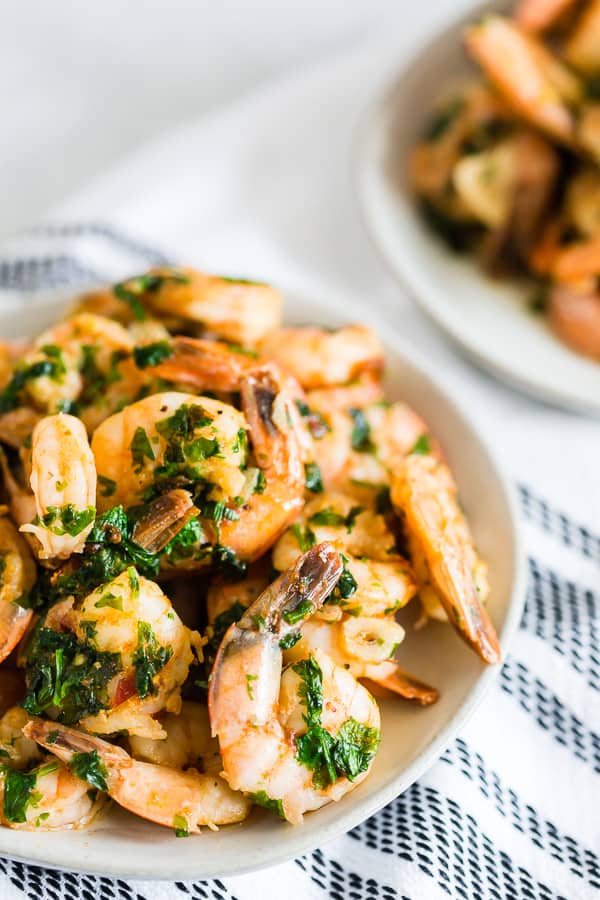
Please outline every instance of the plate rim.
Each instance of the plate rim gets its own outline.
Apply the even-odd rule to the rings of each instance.
[[[79,865],[76,860],[64,861],[65,851],[58,851],[50,861],[40,853],[32,856],[2,849],[2,828],[0,828],[0,854],[12,860],[60,871],[107,876],[140,881],[172,881],[234,877],[272,867],[294,859],[350,831],[403,793],[439,759],[452,740],[458,735],[490,689],[506,661],[511,642],[518,627],[525,601],[526,577],[526,558],[516,488],[507,475],[495,449],[452,391],[428,374],[426,356],[409,343],[381,311],[369,309],[369,322],[382,341],[384,348],[413,367],[431,390],[438,393],[452,417],[463,422],[479,454],[486,458],[495,476],[507,510],[506,525],[510,530],[512,553],[513,578],[503,626],[499,634],[502,656],[501,664],[483,668],[449,722],[438,731],[410,764],[388,783],[364,798],[354,808],[340,814],[334,821],[305,833],[298,831],[294,840],[294,826],[283,824],[282,840],[275,843],[268,859],[245,860],[225,869],[183,869],[149,873],[138,867],[127,868],[108,859],[101,864],[93,862]],[[365,312],[357,298],[349,292],[299,280],[277,285],[285,298],[317,305],[347,321],[364,321]],[[77,294],[62,290],[44,292],[45,300],[30,305],[47,309],[52,300],[65,303]],[[14,310],[0,311],[0,326],[4,317],[14,314]]]
[[[358,119],[351,150],[352,183],[361,221],[370,244],[389,272],[399,282],[419,308],[436,327],[459,348],[462,354],[484,372],[490,373],[498,380],[525,395],[549,406],[577,414],[595,418],[600,417],[600,395],[597,401],[582,398],[568,390],[563,390],[558,386],[547,387],[541,382],[532,381],[513,372],[510,367],[491,359],[463,337],[459,326],[454,326],[440,315],[435,301],[431,299],[432,291],[430,286],[407,261],[406,255],[392,251],[381,234],[367,181],[373,170],[370,165],[373,143],[384,119],[392,91],[418,62],[426,54],[450,31],[456,31],[477,17],[491,11],[503,11],[507,6],[507,0],[487,0],[448,18],[433,32],[417,43],[397,67],[388,67],[369,103]],[[587,361],[585,357],[575,354],[578,358]],[[556,338],[558,346],[565,346]],[[597,365],[600,373],[600,361]]]

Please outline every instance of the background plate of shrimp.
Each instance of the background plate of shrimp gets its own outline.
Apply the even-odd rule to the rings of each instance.
[[[470,359],[506,382],[547,402],[592,415],[600,415],[600,106],[596,94],[600,69],[600,4],[597,0],[550,2],[546,0],[515,0],[476,7],[418,51],[382,92],[382,97],[366,115],[358,134],[355,181],[367,229],[378,251],[425,311]]]
[[[79,298],[51,298],[1,322],[4,362],[0,386],[0,435],[2,476],[0,600],[0,854],[64,868],[146,878],[190,879],[240,873],[287,860],[348,830],[403,791],[436,760],[484,695],[505,656],[524,601],[523,564],[512,495],[490,454],[462,412],[426,374],[427,366],[383,323],[358,324],[361,312],[349,298],[277,291],[266,285],[171,268],[152,271]]]

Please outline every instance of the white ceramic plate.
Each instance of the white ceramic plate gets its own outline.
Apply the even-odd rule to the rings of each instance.
[[[393,271],[409,289],[423,309],[446,334],[454,340],[471,359],[500,378],[542,400],[587,414],[600,415],[600,365],[577,356],[553,336],[543,317],[530,312],[527,301],[532,290],[516,283],[495,281],[486,276],[472,257],[453,255],[422,221],[407,183],[406,164],[409,151],[422,132],[434,103],[449,83],[475,72],[461,46],[461,35],[466,24],[477,20],[484,10],[505,10],[507,2],[497,2],[476,8],[421,49],[384,90],[383,95],[364,119],[357,138],[356,185],[367,229],[375,245]]]
[[[121,876],[186,880],[237,874],[286,861],[350,829],[397,796],[432,765],[460,729],[497,674],[498,667],[485,667],[448,626],[433,624],[421,631],[409,634],[401,649],[402,664],[410,671],[441,689],[441,700],[425,710],[402,701],[382,701],[382,744],[369,778],[339,803],[307,815],[302,826],[289,826],[263,810],[255,810],[244,824],[178,840],[169,830],[148,824],[116,807],[89,830],[51,833],[29,833],[0,828],[0,855],[57,867]],[[392,399],[405,399],[422,413],[441,443],[457,478],[461,497],[482,555],[488,560],[491,586],[490,614],[499,633],[503,656],[520,616],[524,592],[524,572],[512,495],[486,448],[461,411],[427,375],[424,365],[390,328],[370,321],[386,339],[388,395]],[[338,326],[350,320],[360,320],[360,309],[346,298],[312,300],[289,293],[286,298],[288,321]],[[4,337],[37,333],[53,321],[65,300],[29,307],[24,313],[0,315],[0,334]]]

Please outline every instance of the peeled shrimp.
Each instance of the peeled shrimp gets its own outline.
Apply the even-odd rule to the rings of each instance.
[[[337,665],[341,666],[357,679],[370,681],[406,699],[415,700],[422,705],[428,705],[438,700],[438,692],[433,688],[419,681],[400,668],[394,656],[397,648],[404,639],[404,630],[394,619],[393,615],[373,617],[361,616],[354,617],[346,613],[337,622],[324,621],[317,616],[302,624],[301,639],[283,654],[286,666],[321,650]]]
[[[21,531],[34,536],[39,559],[67,559],[71,554],[81,552],[94,521],[96,509],[96,471],[85,428],[80,420],[70,415],[60,413],[43,419],[35,426],[32,438],[32,456],[30,484],[35,498],[37,521],[21,525]]]
[[[100,493],[97,504],[102,512],[121,502],[126,507],[142,502],[147,492],[160,488],[162,482],[169,488],[180,475],[181,485],[208,484],[212,489],[211,499],[229,498],[242,493],[245,479],[239,467],[246,462],[240,435],[245,435],[246,422],[243,415],[231,406],[209,398],[172,391],[154,394],[131,404],[103,421],[93,434],[91,445],[101,482],[111,486],[110,492]]]
[[[246,346],[253,346],[262,336],[280,325],[282,300],[278,291],[266,284],[206,274],[190,268],[173,269],[169,267],[151,270],[146,274],[126,281],[115,287],[116,296],[135,299],[142,309],[147,307],[154,313],[196,322],[215,334],[229,341]]]
[[[485,565],[476,553],[466,521],[456,501],[456,487],[449,469],[440,461],[431,456],[411,454],[398,464],[392,478],[391,500],[398,514],[404,517],[416,574],[420,584],[420,595],[427,615],[443,619],[442,608],[459,634],[486,663],[497,663],[500,658],[500,649],[494,627],[483,605],[488,593]]]
[[[488,15],[479,23],[470,27],[467,31],[465,39],[467,48],[515,112],[563,143],[572,144],[574,139],[574,119],[568,105],[580,99],[580,86],[577,78],[565,67],[540,43],[531,36],[521,32],[515,24],[498,15]]]
[[[559,337],[570,347],[577,352],[591,358],[600,359],[600,293],[593,286],[584,284],[580,287],[576,285],[560,284],[554,286],[551,291],[548,311],[549,323]]]
[[[105,804],[105,797],[101,792],[90,790],[90,785],[73,774],[67,766],[52,758],[27,772],[18,772],[6,767],[0,778],[0,784],[2,792],[2,805],[0,809],[0,819],[2,824],[16,830],[49,831],[81,828],[88,825]],[[9,800],[18,794],[19,801],[16,807]],[[43,723],[52,729],[52,723]]]
[[[18,605],[19,598],[33,587],[37,576],[35,564],[26,541],[21,537],[4,509],[0,511],[0,663],[4,660],[19,642],[26,630],[32,617],[32,610],[26,609]]]
[[[153,739],[163,738],[165,733],[156,714],[162,711],[178,712],[181,705],[181,690],[194,657],[193,648],[199,649],[201,642],[198,634],[187,629],[174,611],[168,598],[155,583],[138,575],[134,568],[129,568],[111,581],[99,587],[75,606],[71,597],[61,601],[50,608],[43,623],[44,627],[62,633],[73,633],[84,652],[92,634],[94,650],[115,655],[118,662],[115,673],[107,683],[103,695],[98,694],[102,708],[95,714],[85,715],[80,721],[81,727],[93,733],[110,734],[118,731]],[[36,688],[29,675],[30,671],[35,675],[37,654],[34,640],[28,661],[28,680],[30,690]],[[61,710],[60,704],[53,714],[58,715]]]
[[[305,661],[304,669],[320,687],[315,694],[322,697],[317,707],[309,709],[302,667],[289,668],[282,673],[282,653],[279,642],[297,631],[301,621],[317,609],[332,589],[342,570],[341,560],[330,545],[322,544],[305,553],[292,568],[266,589],[237,623],[231,626],[222,641],[214,667],[209,692],[209,709],[213,733],[218,736],[225,777],[231,786],[252,795],[257,802],[276,806],[283,817],[294,823],[302,822],[303,813],[340,798],[366,777],[376,748],[380,725],[378,708],[370,694],[344,669],[335,665],[324,653],[319,652]],[[371,747],[358,770],[348,771],[330,764],[326,773],[316,771],[300,760],[309,722],[315,722],[315,715],[334,742],[343,729],[355,729]]]
[[[306,504],[301,516],[291,528],[278,541],[273,552],[273,565],[279,572],[289,568],[298,558],[306,542],[329,541],[346,558],[345,565],[353,580],[353,588],[346,598],[340,598],[337,613],[347,609],[356,615],[377,616],[404,607],[416,593],[416,585],[410,565],[396,550],[394,534],[390,531],[384,517],[373,510],[358,506],[352,497],[334,493],[325,493]],[[337,607],[327,604],[327,618],[333,617]]]
[[[383,353],[380,342],[372,330],[365,326],[349,325],[332,332],[312,327],[283,328],[268,334],[258,345],[261,355],[274,360],[297,379],[301,386],[307,389],[348,383],[367,371],[379,372],[383,364]]]
[[[26,736],[38,742],[65,763],[72,763],[81,754],[95,754],[100,760],[100,773],[108,793],[117,803],[136,815],[164,826],[174,828],[183,833],[199,833],[199,826],[206,825],[210,827],[243,821],[247,814],[250,805],[243,796],[231,790],[219,776],[199,773],[193,769],[182,771],[172,768],[139,761],[130,756],[126,751],[99,738],[68,727],[34,718],[24,730]]]

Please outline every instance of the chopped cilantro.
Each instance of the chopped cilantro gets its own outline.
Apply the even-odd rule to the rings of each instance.
[[[108,787],[107,781],[108,773],[106,767],[99,756],[97,750],[93,750],[88,752],[81,752],[75,753],[69,762],[69,767],[72,773],[77,777],[85,781],[98,790],[107,791]]]
[[[300,547],[300,548],[303,553],[317,544],[316,536],[312,530],[308,525],[303,531],[300,525],[296,523],[292,526],[292,530]]]
[[[114,495],[117,489],[117,485],[116,481],[105,476],[99,474],[97,477],[101,495],[104,497],[109,497]]]
[[[246,674],[246,687],[249,699],[254,701],[254,691],[252,686],[252,682],[258,679],[257,675],[250,674]]]
[[[312,410],[303,400],[295,400],[296,406],[301,416],[304,420],[313,438],[319,440],[325,437],[331,430],[330,426],[320,413]]]
[[[189,826],[186,817],[180,814],[176,814],[173,819],[173,826],[176,838],[189,837]]]
[[[157,689],[153,681],[154,677],[166,665],[173,655],[173,648],[169,646],[163,646],[159,644],[149,623],[143,622],[138,622],[138,643],[132,657],[132,662],[135,669],[135,682],[137,694],[141,699],[157,693]]]
[[[305,477],[305,483],[306,489],[314,493],[322,493],[324,489],[320,468],[316,462],[304,463]]]
[[[352,507],[347,515],[345,516],[337,512],[331,507],[326,507],[313,514],[308,520],[310,524],[334,527],[345,526],[348,533],[352,531],[356,522],[357,517],[365,508],[357,505]]]
[[[151,461],[155,460],[155,454],[151,445],[146,431],[140,425],[136,430],[131,441],[130,448],[135,473],[140,473],[144,466],[144,459]]]
[[[76,536],[82,532],[88,525],[94,521],[96,513],[95,507],[90,506],[80,511],[74,504],[70,503],[61,507],[53,506],[48,507],[46,512],[42,518],[42,524],[52,533],[58,536],[68,534],[72,536]]]
[[[284,636],[279,642],[279,647],[283,650],[291,649],[301,638],[301,634],[299,630],[295,632],[291,632]]]
[[[354,424],[351,434],[351,442],[352,448],[358,452],[366,453],[370,453],[374,451],[375,447],[371,440],[369,424],[363,410],[359,408],[349,408],[348,413],[352,417]]]
[[[143,301],[144,295],[158,292],[165,283],[172,282],[186,285],[190,281],[189,277],[173,268],[160,273],[150,272],[127,280],[114,285],[113,290],[116,297],[128,303],[132,310],[134,317],[137,321],[143,321],[146,317]]]
[[[270,798],[264,790],[262,790],[251,794],[250,793],[249,798],[254,804],[267,809],[276,814],[281,818],[286,818],[283,809],[283,803],[281,799]]]
[[[35,806],[41,797],[40,793],[34,791],[37,780],[38,774],[35,770],[25,773],[6,766],[3,769],[3,807],[4,817],[9,821],[15,823],[26,823],[26,813],[29,806]]]
[[[331,735],[322,725],[323,696],[322,671],[312,653],[308,658],[295,664],[292,668],[302,679],[297,693],[307,710],[303,717],[307,727],[306,733],[296,738],[297,759],[313,772],[313,784],[319,789],[334,783],[340,776],[352,781],[368,768],[378,748],[380,736],[377,728],[367,726],[351,718],[344,722],[336,736]]]
[[[121,654],[98,651],[90,643],[82,643],[71,633],[57,632],[42,625],[36,629],[27,652],[26,670],[27,692],[22,705],[31,715],[47,715],[52,712],[52,717],[65,724],[74,724],[86,715],[95,715],[110,705],[107,690],[108,683],[121,669]]]
[[[291,610],[287,610],[283,612],[282,617],[288,624],[293,625],[303,620],[308,614],[312,612],[314,608],[313,605],[309,599],[305,599],[299,603],[295,609]]]
[[[410,454],[425,455],[431,453],[431,446],[429,438],[427,434],[421,434],[415,442],[413,446],[410,451]]]
[[[169,340],[164,339],[134,348],[133,354],[135,363],[138,368],[143,369],[149,367],[153,367],[158,365],[173,355],[173,346]]]
[[[17,365],[9,382],[0,392],[0,414],[11,411],[20,405],[22,392],[29,382],[42,377],[48,377],[60,383],[66,371],[66,368],[59,350],[52,345],[48,345],[41,350],[48,358],[28,364],[21,363]]]

